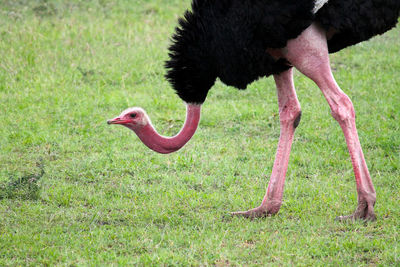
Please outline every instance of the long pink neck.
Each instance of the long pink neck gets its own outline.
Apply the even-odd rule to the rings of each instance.
[[[201,105],[187,104],[186,119],[184,125],[181,130],[176,136],[172,137],[166,137],[159,135],[150,122],[145,126],[139,130],[135,131],[138,136],[145,145],[151,149],[159,153],[166,154],[174,152],[178,150],[184,146],[191,138],[194,134],[200,121]]]

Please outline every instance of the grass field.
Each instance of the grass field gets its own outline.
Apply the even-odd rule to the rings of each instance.
[[[189,5],[189,1],[170,0],[60,1],[0,0],[0,266],[26,265],[30,266],[141,265],[213,265],[217,266],[258,265],[400,266],[400,64],[399,27],[384,35],[332,55],[332,63],[337,81],[354,102],[361,142],[377,192],[377,222],[342,224],[334,221],[335,216],[352,213],[357,203],[353,172],[342,132],[318,88],[309,80],[296,73],[295,81],[303,112],[302,122],[297,129],[287,176],[283,205],[278,216],[250,221],[245,219],[224,217],[228,212],[252,208],[259,204],[265,192],[279,136],[279,124],[277,100],[273,79],[261,79],[242,92],[217,82],[204,105],[200,128],[185,149],[170,155],[159,155],[147,149],[133,133],[122,127],[108,127],[105,121],[131,106],[141,106],[146,109],[159,132],[170,136],[179,131],[184,119],[185,107],[163,77],[169,39],[178,17]]]

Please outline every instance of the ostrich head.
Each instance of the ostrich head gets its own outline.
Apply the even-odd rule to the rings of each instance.
[[[107,121],[108,124],[119,124],[129,128],[135,131],[135,132],[139,130],[149,124],[150,124],[150,122],[149,118],[146,113],[142,108],[136,107],[132,107],[134,108],[129,108],[125,110],[118,116],[114,118]]]

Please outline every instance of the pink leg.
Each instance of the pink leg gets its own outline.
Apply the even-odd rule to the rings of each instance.
[[[281,127],[280,137],[277,152],[270,180],[266,194],[260,206],[254,209],[247,211],[235,212],[231,215],[238,215],[251,218],[258,217],[263,217],[269,215],[276,214],[279,210],[281,206],[286,172],[288,167],[289,157],[295,129],[299,125],[301,114],[301,108],[294,87],[292,69],[291,69],[278,75],[273,75],[276,83],[279,105],[279,111]]]
[[[338,121],[343,131],[346,140],[352,163],[355,175],[358,195],[358,206],[355,212],[351,215],[338,217],[339,220],[358,219],[375,220],[374,207],[376,199],[376,194],[364,157],[359,140],[355,122],[355,113],[353,105],[350,99],[338,86],[331,72],[325,32],[316,25],[312,25],[301,34],[298,38],[289,41],[284,53],[284,55],[292,65],[315,82],[321,90],[327,100],[332,112],[332,116]]]

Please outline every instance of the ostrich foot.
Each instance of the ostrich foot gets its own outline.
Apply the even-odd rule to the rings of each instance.
[[[339,216],[334,220],[338,221],[343,222],[359,220],[370,221],[374,221],[376,220],[376,216],[374,212],[374,203],[372,202],[366,202],[366,201],[358,204],[356,211],[353,214],[345,216]]]
[[[268,213],[266,208],[262,206],[260,206],[258,207],[247,211],[243,211],[233,212],[230,214],[233,216],[238,216],[252,219],[257,218],[263,218],[268,216]]]
[[[238,216],[252,219],[257,218],[262,218],[276,214],[279,210],[281,205],[281,201],[274,201],[274,203],[273,208],[268,205],[263,204],[256,208],[245,211],[232,212],[231,215],[234,216]]]

